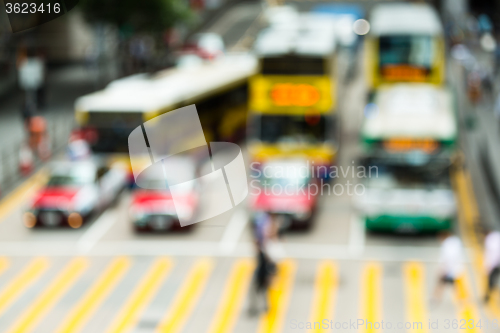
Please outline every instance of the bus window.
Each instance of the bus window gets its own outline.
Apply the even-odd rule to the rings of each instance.
[[[298,142],[296,141],[311,143],[323,142],[325,139],[325,127],[326,120],[324,116],[319,116],[315,119],[309,119],[303,116],[289,116],[263,115],[260,120],[260,133],[261,141],[269,143],[274,143],[278,141],[287,141]]]
[[[285,57],[266,57],[261,60],[261,74],[266,75],[326,75],[328,70],[326,59],[321,57],[300,57],[289,56]]]
[[[93,128],[96,132],[97,137],[95,142],[91,143],[91,147],[94,152],[104,153],[115,152],[128,152],[128,137],[132,130],[143,123],[143,116],[142,112],[89,112],[89,119],[85,126]]]
[[[392,35],[394,36],[381,36],[379,44],[380,54],[380,68],[389,65],[406,65],[424,68],[428,71],[431,69],[434,56],[433,39],[429,36]]]

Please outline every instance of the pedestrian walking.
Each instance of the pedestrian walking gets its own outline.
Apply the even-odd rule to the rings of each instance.
[[[18,81],[21,87],[25,92],[26,97],[25,102],[27,108],[35,108],[37,111],[45,102],[45,63],[43,57],[38,54],[33,47],[27,49],[25,56],[20,56],[18,60]]]
[[[496,288],[496,283],[500,273],[500,231],[495,231],[489,230],[485,238],[484,245],[484,268],[487,274],[488,280],[487,287],[484,298],[484,302],[487,303],[489,302],[492,291]]]
[[[270,214],[263,212],[256,214],[254,222],[254,233],[257,257],[257,264],[253,278],[252,287],[250,298],[249,314],[252,316],[259,313],[259,303],[262,303],[262,308],[266,313],[268,309],[268,290],[272,277],[276,272],[276,264],[269,254],[269,243],[275,241],[278,236],[278,222],[275,214]]]
[[[439,303],[442,297],[443,290],[447,284],[454,286],[459,278],[463,274],[464,268],[464,252],[462,243],[458,236],[454,235],[449,231],[440,232],[441,245],[439,263],[439,272],[438,281],[434,293],[434,299],[435,303]]]

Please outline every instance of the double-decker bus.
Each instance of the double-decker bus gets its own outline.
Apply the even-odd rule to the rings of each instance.
[[[359,207],[368,230],[379,231],[409,232],[432,232],[450,228],[451,224],[455,217],[456,205],[449,177],[449,171],[453,161],[457,145],[457,128],[456,115],[451,93],[445,88],[429,84],[406,83],[382,86],[376,92],[372,103],[368,104],[365,109],[365,119],[362,126],[361,137],[364,148],[364,167],[371,171],[370,176],[364,179],[365,192],[358,199]]]
[[[366,39],[365,55],[367,64],[369,85],[373,90],[382,84],[402,82],[421,82],[442,85],[445,79],[445,50],[443,29],[437,11],[428,4],[403,3],[397,4],[382,4],[375,6],[371,13],[370,22],[371,27]]]
[[[247,116],[247,85],[249,77],[256,73],[257,61],[253,55],[245,54],[229,54],[211,61],[192,66],[169,69],[153,74],[140,74],[113,81],[104,89],[77,99],[75,105],[75,115],[79,132],[89,142],[93,152],[109,154],[128,152],[128,137],[131,131],[145,122],[161,114],[187,105],[196,104],[207,142],[220,140],[227,141],[237,141],[244,136],[240,134],[245,132]]]
[[[250,93],[249,100],[249,151],[253,161],[264,162],[269,159],[278,159],[294,157],[304,158],[319,165],[331,165],[334,161],[337,150],[335,111],[336,101],[334,20],[326,15],[306,13],[288,23],[282,22],[278,25],[274,25],[262,31],[257,38],[254,47],[259,59],[258,73],[251,78],[249,84]]]

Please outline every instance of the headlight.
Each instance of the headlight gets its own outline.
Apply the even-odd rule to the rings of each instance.
[[[23,215],[23,221],[24,225],[28,228],[33,228],[36,224],[36,217],[34,213],[30,212],[25,212]]]
[[[76,228],[74,229],[81,227],[83,223],[83,219],[81,215],[78,213],[74,212],[70,214],[69,215],[67,219],[68,223],[71,228]]]

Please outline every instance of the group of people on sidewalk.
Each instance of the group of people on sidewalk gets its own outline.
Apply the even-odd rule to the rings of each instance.
[[[30,173],[34,167],[35,155],[44,160],[48,159],[51,154],[51,149],[47,131],[47,123],[44,117],[40,113],[40,109],[45,106],[46,76],[45,60],[43,54],[33,46],[28,46],[22,45],[19,49],[17,57],[18,78],[19,84],[25,95],[25,99],[21,107],[21,113],[25,130],[27,134],[27,139],[25,144],[21,145],[19,153],[19,166],[21,174],[25,175]]]
[[[434,303],[438,303],[441,299],[445,285],[455,285],[465,272],[464,260],[465,256],[463,246],[460,238],[449,231],[445,231],[440,234],[441,241],[441,245],[439,263],[439,275],[437,284],[434,293]],[[495,289],[500,273],[500,231],[488,230],[485,233],[484,246],[483,267],[485,275],[487,278],[486,289],[484,295],[484,303],[489,303],[492,294]]]

